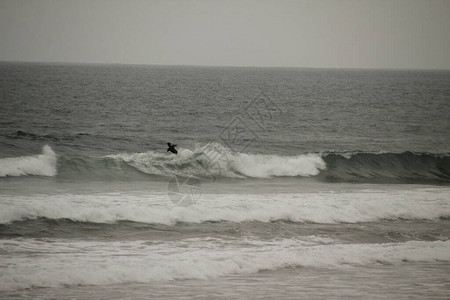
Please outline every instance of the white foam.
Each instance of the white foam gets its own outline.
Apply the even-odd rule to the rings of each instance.
[[[0,177],[13,176],[33,175],[50,176],[55,176],[57,173],[56,162],[57,164],[57,157],[54,151],[47,145],[45,145],[42,150],[42,154],[38,155],[30,156],[25,156],[10,158],[6,158],[0,159]]]
[[[233,155],[230,163],[230,167],[232,170],[249,177],[258,178],[267,178],[277,176],[300,176],[307,177],[317,175],[321,169],[325,169],[326,165],[320,156],[315,154],[302,155],[289,157],[283,157],[271,155],[240,154]]]
[[[78,285],[97,285],[127,283],[145,283],[178,279],[206,279],[235,274],[249,274],[264,270],[274,270],[282,268],[303,266],[307,267],[330,268],[348,267],[380,263],[387,264],[401,264],[405,261],[420,262],[450,261],[450,241],[411,241],[404,243],[374,244],[335,244],[316,242],[313,236],[305,239],[276,239],[268,241],[261,241],[241,238],[227,241],[210,238],[202,238],[163,242],[132,241],[108,242],[61,240],[52,239],[52,241],[23,239],[0,241],[0,248],[14,255],[4,256],[0,264],[2,271],[0,275],[0,289],[4,291],[36,287],[54,287]]]
[[[423,219],[434,220],[438,218],[450,216],[450,189],[443,187],[419,188],[404,190],[359,190],[352,192],[291,193],[281,194],[203,194],[196,205],[189,207],[175,207],[165,193],[151,195],[146,192],[104,193],[85,195],[81,194],[35,195],[0,195],[0,223],[5,223],[26,218],[46,217],[52,219],[67,218],[76,221],[84,221],[101,223],[125,220],[172,225],[178,222],[198,223],[208,221],[229,221],[234,222],[286,220],[298,222],[332,223],[347,222],[351,223],[376,221],[382,219]]]
[[[179,155],[168,155],[151,151],[143,153],[126,153],[106,156],[108,157],[122,160],[139,170],[148,174],[165,175],[206,175],[217,175],[235,178],[249,177],[256,178],[266,178],[282,176],[302,176],[307,177],[316,175],[322,170],[326,168],[326,164],[319,154],[309,154],[294,156],[283,156],[239,153],[233,152],[229,149],[218,143],[212,143],[197,148],[193,151],[187,149],[179,148]]]

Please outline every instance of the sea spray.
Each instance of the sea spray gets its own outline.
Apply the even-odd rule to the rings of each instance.
[[[56,176],[57,172],[57,157],[55,153],[49,145],[45,145],[42,150],[42,154],[38,155],[29,156],[25,156],[10,158],[6,158],[0,159],[0,177],[13,176],[31,175],[52,176]]]

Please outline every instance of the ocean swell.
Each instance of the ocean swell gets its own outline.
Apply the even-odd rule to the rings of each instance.
[[[58,156],[47,144],[40,155],[27,156],[0,159],[0,177],[13,176],[39,175],[44,176],[58,176],[63,178],[76,180],[85,179],[113,179],[118,180],[140,178],[145,180],[152,176],[164,178],[176,176],[219,179],[225,178],[243,179],[285,177],[312,177],[318,180],[327,182],[384,183],[431,183],[446,184],[450,183],[450,155],[446,154],[418,153],[409,152],[397,153],[371,153],[367,152],[323,153],[306,153],[290,156],[269,155],[233,152],[217,142],[197,147],[193,150],[180,148],[178,155],[172,155],[151,151],[139,153],[124,153],[108,155],[100,157],[74,156],[76,157]]]
[[[320,175],[321,177],[329,181],[356,182],[367,182],[408,183],[433,182],[450,183],[450,156],[445,154],[415,153],[409,151],[401,153],[368,153],[362,152],[350,153],[333,153],[322,155],[328,169]]]

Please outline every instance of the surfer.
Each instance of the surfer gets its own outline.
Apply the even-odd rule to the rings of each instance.
[[[171,145],[171,143],[167,143],[168,145],[167,153],[168,151],[169,153],[169,151],[174,154],[177,154],[178,153],[176,149],[174,148],[178,145]]]

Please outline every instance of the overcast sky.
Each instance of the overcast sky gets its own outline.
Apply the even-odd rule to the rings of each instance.
[[[152,0],[145,1],[85,0],[66,1],[62,0],[0,0],[0,61],[32,61],[201,65],[261,66],[372,68],[417,68],[450,69],[450,0],[320,0],[304,1],[272,0],[246,1],[204,0],[188,1]]]

